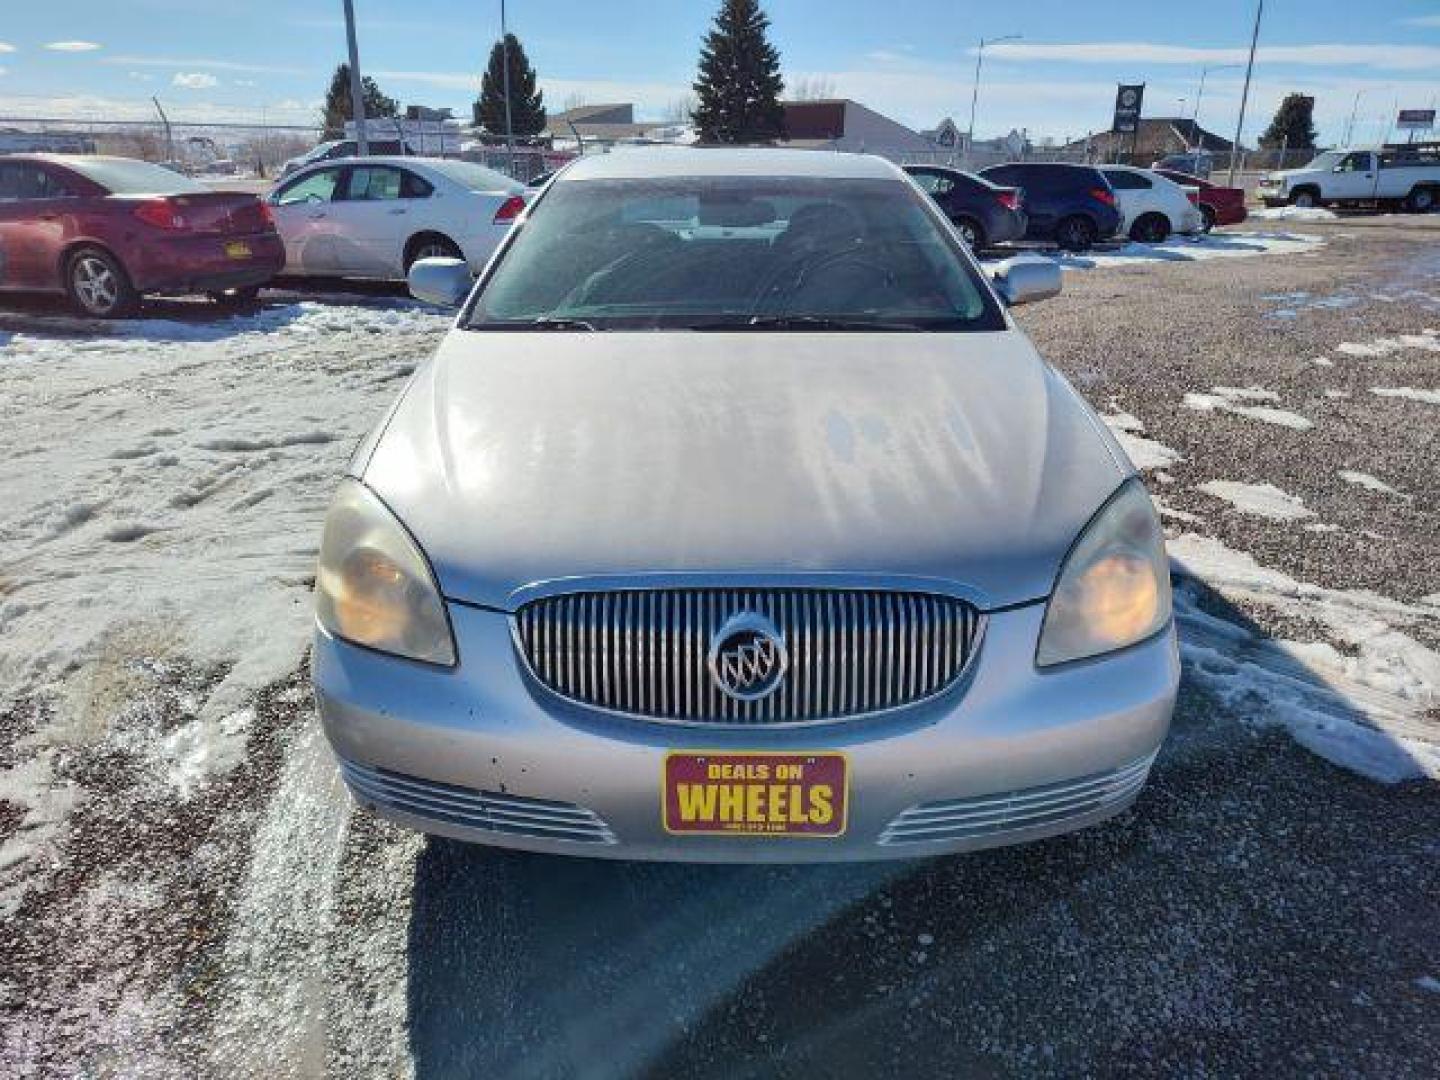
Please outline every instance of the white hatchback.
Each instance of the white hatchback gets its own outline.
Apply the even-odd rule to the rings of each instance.
[[[466,161],[433,158],[372,156],[317,162],[287,178],[267,197],[286,250],[285,275],[403,279],[416,259],[430,257],[462,258],[478,274],[528,199],[524,186],[499,172]]]
[[[1113,189],[1123,218],[1121,231],[1132,239],[1144,243],[1161,243],[1173,233],[1191,235],[1203,231],[1204,219],[1189,190],[1150,170],[1120,165],[1108,165],[1100,168]]]

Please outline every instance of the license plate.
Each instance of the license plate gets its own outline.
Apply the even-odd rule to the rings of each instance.
[[[840,752],[791,753],[671,751],[665,756],[662,792],[663,827],[671,834],[694,834],[805,837],[834,837],[845,833],[848,811],[848,761]]]
[[[241,241],[233,241],[225,244],[224,249],[227,256],[233,259],[243,259],[251,256],[252,251],[248,243]]]

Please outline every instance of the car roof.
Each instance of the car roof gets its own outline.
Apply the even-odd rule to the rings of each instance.
[[[709,176],[781,176],[862,179],[895,179],[899,174],[897,167],[884,159],[871,155],[827,151],[760,148],[698,148],[659,147],[630,149],[580,158],[571,163],[555,181],[563,183],[600,179],[630,179]]]

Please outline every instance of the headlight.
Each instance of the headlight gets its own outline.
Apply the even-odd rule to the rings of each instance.
[[[1138,479],[1130,480],[1119,489],[1087,525],[1066,558],[1047,606],[1036,656],[1036,665],[1047,666],[1101,654],[1139,642],[1165,627],[1171,616],[1171,593],[1168,564],[1159,520],[1146,490]]]
[[[322,627],[334,636],[376,650],[439,665],[454,666],[456,654],[447,614],[427,561],[403,526],[375,495],[357,481],[345,479],[329,509],[322,539],[315,595],[317,617]]]

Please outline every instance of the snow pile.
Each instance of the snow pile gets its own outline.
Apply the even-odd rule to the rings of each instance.
[[[1224,411],[1248,418],[1297,430],[1307,430],[1313,426],[1313,421],[1296,413],[1258,402],[1278,402],[1280,398],[1278,393],[1258,387],[1241,388],[1216,386],[1208,393],[1187,393],[1183,400],[1183,406],[1202,411]]]
[[[1308,207],[1284,206],[1282,207],[1269,207],[1250,210],[1248,215],[1251,219],[1275,221],[1307,221],[1311,222],[1335,220],[1339,217],[1333,211],[1320,207]]]
[[[1434,405],[1440,405],[1440,389],[1422,389],[1406,387],[1371,387],[1369,392],[1382,397],[1404,399]]]
[[[1403,498],[1408,498],[1392,486],[1367,473],[1350,470],[1340,470],[1336,473],[1342,480],[1373,492],[1395,496]]]
[[[1145,424],[1137,417],[1124,411],[1101,416],[1136,468],[1142,471],[1167,468],[1184,459],[1177,451],[1143,435]]]
[[[1211,480],[1197,486],[1199,490],[1229,503],[1240,512],[1279,521],[1292,521],[1315,517],[1314,512],[1307,508],[1299,497],[1290,494],[1268,483],[1254,484],[1233,481]]]
[[[1306,747],[1337,764],[1386,783],[1427,776],[1440,779],[1440,744],[1425,714],[1440,704],[1440,655],[1403,631],[1421,622],[1433,625],[1440,617],[1440,608],[1392,600],[1364,590],[1338,591],[1300,582],[1208,537],[1187,533],[1167,542],[1178,576],[1176,609],[1187,672],[1210,692],[1255,723],[1281,725]],[[1282,618],[1319,626],[1340,648],[1327,642],[1299,642],[1273,638],[1234,619],[1218,617],[1201,607],[1201,595],[1207,586],[1238,607],[1263,609]]]
[[[1336,346],[1337,351],[1348,356],[1360,358],[1380,358],[1404,350],[1417,350],[1435,352],[1440,352],[1440,332],[1430,327],[1417,334],[1404,334],[1393,337],[1382,337],[1368,343],[1344,342]]]
[[[1053,256],[1065,269],[1078,270],[1173,263],[1187,263],[1212,259],[1287,254],[1304,254],[1314,252],[1325,243],[1322,237],[1288,233],[1227,231],[1193,238],[1175,237],[1159,245],[1128,243],[1113,251],[1095,250],[1081,254],[1061,254]]]
[[[323,512],[351,450],[448,326],[449,317],[401,300],[363,304],[294,303],[217,321],[153,320],[111,324],[57,317],[5,319],[21,329],[0,333],[0,403],[8,420],[0,429],[0,489],[6,492],[0,536],[0,710],[21,698],[43,702],[54,722],[18,747],[19,766],[0,773],[0,798],[19,805],[27,816],[0,853],[0,873],[46,841],[64,821],[66,801],[83,793],[51,789],[50,758],[66,744],[129,740],[122,748],[182,798],[237,762],[246,749],[254,691],[287,675],[299,664],[311,630],[310,587]],[[151,686],[136,665],[196,670],[204,675],[160,723],[120,724]]]

